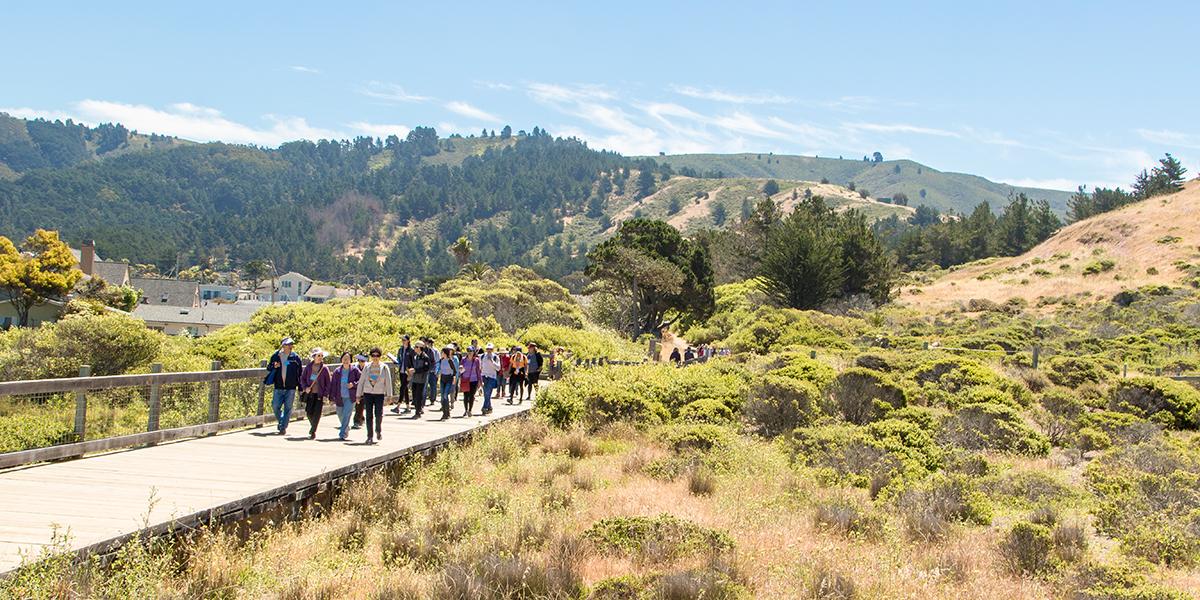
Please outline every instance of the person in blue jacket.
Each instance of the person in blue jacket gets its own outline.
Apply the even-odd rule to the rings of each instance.
[[[303,366],[299,355],[293,352],[294,341],[290,336],[281,341],[281,348],[270,357],[267,366],[267,374],[263,385],[273,385],[272,410],[277,420],[278,435],[285,435],[291,416],[298,388],[301,384],[301,377]]]

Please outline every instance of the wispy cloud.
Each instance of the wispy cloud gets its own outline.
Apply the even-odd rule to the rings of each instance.
[[[1071,180],[1063,178],[1035,179],[1037,178],[1020,178],[1016,179],[999,179],[998,182],[1020,187],[1026,187],[1068,191],[1075,191],[1080,184]]]
[[[1143,139],[1150,142],[1179,148],[1200,149],[1200,135],[1191,134],[1183,132],[1171,130],[1160,130],[1136,129],[1135,132]]]
[[[78,116],[63,111],[36,109],[25,107],[0,107],[0,113],[6,113],[13,117],[25,119],[43,119],[52,121],[72,119],[85,124],[93,124],[89,121],[83,121]]]
[[[502,119],[484,110],[463,101],[452,101],[444,105],[445,109],[457,114],[473,119],[488,123],[499,123]]]
[[[305,66],[299,65],[293,65],[288,68],[295,72],[303,73],[308,74],[321,74],[321,71],[317,69]]]
[[[393,135],[403,138],[409,133],[410,129],[407,125],[393,124],[373,123],[361,121],[348,123],[348,127],[355,132],[373,137],[384,138]]]
[[[509,91],[513,89],[513,86],[507,83],[490,81],[476,81],[475,84],[486,89],[504,91]]]
[[[577,85],[565,85],[535,82],[528,86],[528,92],[533,99],[542,102],[576,102],[610,100],[616,99],[616,94],[603,86],[587,84]]]
[[[854,122],[843,125],[850,130],[890,134],[914,134],[956,138],[962,137],[959,133],[947,130],[900,123],[878,123]]]
[[[389,102],[422,102],[432,99],[428,96],[425,96],[409,93],[402,86],[392,83],[377,81],[370,81],[358,91],[360,94],[378,100]]]
[[[737,104],[783,104],[789,103],[794,100],[786,96],[770,93],[740,93],[711,88],[704,89],[692,86],[676,86],[670,88],[676,93],[691,98]]]

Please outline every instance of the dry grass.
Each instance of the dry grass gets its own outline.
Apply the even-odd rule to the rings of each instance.
[[[226,534],[207,534],[182,549],[183,568],[147,574],[160,589],[179,590],[180,597],[243,598],[441,598],[464,597],[564,598],[609,578],[628,577],[657,598],[734,597],[743,592],[758,598],[925,598],[933,599],[1046,598],[1058,593],[1047,581],[1008,574],[996,549],[1006,528],[957,526],[938,542],[910,541],[894,511],[869,499],[865,491],[823,487],[808,473],[794,468],[778,446],[742,438],[721,452],[719,468],[705,467],[686,478],[668,482],[644,476],[642,466],[666,452],[653,443],[651,433],[622,430],[593,434],[593,448],[624,448],[570,459],[567,438],[572,432],[530,436],[545,442],[524,446],[508,460],[493,461],[498,443],[490,435],[517,437],[522,424],[501,425],[469,447],[447,451],[430,464],[418,467],[403,488],[390,488],[382,478],[357,481],[327,515],[261,532],[243,543]],[[602,518],[668,514],[729,535],[736,543],[732,551],[678,555],[650,552],[646,556],[601,554],[582,539],[583,532]],[[1055,533],[1067,547],[1091,533],[1064,517]],[[1154,576],[1186,590],[1196,590],[1196,575],[1173,570]],[[868,512],[872,535],[857,535]],[[697,493],[696,476],[707,478],[705,493]],[[1031,460],[1021,468],[1040,466]]]

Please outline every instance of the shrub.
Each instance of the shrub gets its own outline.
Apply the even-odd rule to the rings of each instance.
[[[1005,562],[1014,573],[1022,575],[1040,575],[1050,570],[1053,565],[1053,540],[1051,530],[1045,526],[1027,522],[1018,522],[1011,527],[1001,542],[1000,553]]]
[[[783,358],[784,365],[770,372],[775,375],[789,378],[810,383],[819,390],[825,388],[833,381],[837,374],[833,368],[822,362],[803,355],[790,355]]]
[[[1033,417],[1051,444],[1061,445],[1070,433],[1078,429],[1080,417],[1084,414],[1086,407],[1078,397],[1068,391],[1059,389],[1053,389],[1048,391],[1039,398],[1038,405],[1033,413]]]
[[[899,492],[897,503],[910,536],[916,539],[932,540],[944,537],[948,532],[950,523],[963,523],[984,525],[991,524],[992,508],[986,497],[979,491],[971,478],[958,474],[939,474],[925,480],[914,482]]]
[[[852,600],[857,597],[856,586],[851,578],[823,563],[815,568],[811,577],[807,597],[816,600]]]
[[[635,516],[606,518],[596,522],[584,534],[584,539],[593,545],[600,552],[606,554],[627,555],[670,560],[680,557],[698,554],[723,552],[733,549],[735,541],[726,534],[668,514],[663,514],[656,517]]]
[[[907,404],[907,392],[886,375],[875,371],[857,367],[845,370],[836,377],[831,385],[830,392],[837,411],[848,422],[861,425],[882,417],[890,410],[902,408]]]
[[[983,450],[987,449],[1036,456],[1047,455],[1050,445],[1046,437],[1028,427],[1013,407],[993,403],[968,404],[958,410],[944,425],[941,437],[946,441],[959,447],[971,450]]]
[[[1074,496],[1074,492],[1070,486],[1051,474],[1043,471],[1029,470],[1009,471],[987,479],[980,483],[984,490],[994,498],[1022,505],[1033,505],[1045,502],[1052,502]]]
[[[878,354],[863,354],[855,357],[855,366],[872,370],[884,372],[889,372],[894,369],[888,359]]]
[[[820,527],[845,535],[874,536],[881,534],[886,520],[880,515],[874,513],[860,502],[846,496],[838,496],[831,499],[817,503],[814,512],[814,521]]]
[[[1096,275],[1105,272],[1111,271],[1115,266],[1116,262],[1108,258],[1090,262],[1084,267],[1082,272],[1084,276]]]
[[[1072,600],[1186,600],[1193,597],[1187,594],[1147,583],[1140,564],[1130,562],[1117,564],[1104,564],[1086,563],[1080,566],[1068,579],[1066,583],[1068,589],[1073,589]]]
[[[734,438],[734,434],[727,428],[715,425],[703,423],[676,423],[659,429],[657,437],[678,453],[692,451],[706,452],[715,448],[730,445]]]
[[[690,471],[688,479],[688,489],[693,495],[704,496],[708,496],[715,492],[717,481],[715,476],[712,471],[706,468],[695,468]]]
[[[1070,388],[1075,388],[1084,383],[1103,383],[1109,380],[1116,371],[1116,366],[1104,363],[1094,359],[1065,356],[1055,356],[1046,361],[1047,376],[1054,384]]]
[[[1056,557],[1066,563],[1073,563],[1078,562],[1084,558],[1087,548],[1087,532],[1085,526],[1079,522],[1071,521],[1057,524],[1054,528],[1052,536]]]
[[[820,394],[812,383],[778,375],[774,373],[768,373],[759,379],[751,389],[749,398],[744,408],[745,417],[753,429],[762,435],[770,437],[790,432],[796,428],[808,425],[816,415]]]
[[[1110,393],[1110,409],[1130,413],[1140,417],[1154,420],[1162,413],[1163,422],[1176,429],[1195,429],[1200,422],[1200,393],[1188,384],[1161,377],[1138,377],[1119,380]]]
[[[726,403],[716,399],[706,398],[689,403],[680,409],[678,417],[680,420],[714,424],[726,424],[732,422],[734,418],[733,409]]]
[[[914,424],[902,421],[885,420],[868,427],[849,425],[831,425],[797,429],[791,441],[792,456],[799,463],[825,470],[832,478],[860,487],[866,487],[873,479],[882,478],[886,480],[896,477],[921,476],[936,468],[940,464],[941,452],[930,436]]]
[[[957,396],[976,387],[991,388],[995,391],[976,391],[977,396],[999,399],[995,390],[1009,397],[1003,403],[1018,406],[1023,406],[1029,404],[1031,397],[1028,390],[1021,384],[999,375],[990,368],[972,360],[954,357],[929,362],[915,369],[912,374],[913,380],[926,387],[950,393],[951,406],[962,403]]]

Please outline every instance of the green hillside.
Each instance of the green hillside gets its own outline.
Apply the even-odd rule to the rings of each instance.
[[[102,124],[94,128],[69,121],[25,120],[0,112],[0,179],[14,179],[30,169],[70,167],[93,159],[112,157],[136,151],[164,149],[188,143],[175,137],[152,134],[147,135],[131,131],[118,124]]]
[[[995,182],[973,175],[940,171],[910,160],[875,162],[803,156],[744,153],[740,154],[689,154],[660,156],[654,158],[680,172],[687,170],[706,176],[770,178],[818,181],[826,179],[831,183],[845,185],[853,182],[855,187],[869,190],[872,197],[887,198],[899,193],[907,195],[911,206],[925,204],[943,211],[952,210],[966,214],[981,202],[987,202],[995,209],[1007,204],[1009,194],[1022,191],[1034,200],[1047,200],[1056,212],[1064,214],[1071,192],[1034,188],[1023,188]]]

